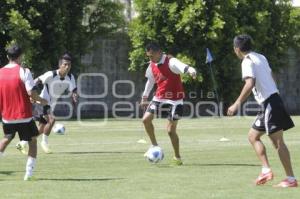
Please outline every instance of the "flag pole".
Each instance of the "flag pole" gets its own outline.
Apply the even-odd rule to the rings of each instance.
[[[206,60],[206,64],[208,64],[210,69],[211,77],[213,83],[213,87],[216,98],[217,105],[218,117],[220,120],[221,118],[220,101],[220,100],[218,92],[217,84],[216,82],[214,73],[212,63],[213,59],[211,54],[208,48],[206,48],[207,52]],[[229,139],[224,136],[224,132],[223,135],[223,137],[219,139],[219,141],[224,142],[230,141]]]

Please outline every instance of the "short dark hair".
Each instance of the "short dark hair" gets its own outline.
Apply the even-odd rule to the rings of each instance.
[[[22,55],[23,51],[22,51],[21,47],[16,44],[13,44],[6,49],[7,55],[10,60],[15,60]]]
[[[156,52],[157,51],[161,50],[161,49],[158,43],[154,42],[151,42],[147,44],[145,49],[147,50],[145,51],[149,51],[152,50]]]
[[[70,54],[69,53],[65,53],[60,57],[59,62],[59,67],[61,65],[63,60],[70,61],[71,63],[72,59],[72,58]]]
[[[240,34],[242,35],[238,35],[234,38],[233,43],[234,47],[239,48],[242,52],[246,52],[252,50],[252,39],[250,35],[244,34]]]

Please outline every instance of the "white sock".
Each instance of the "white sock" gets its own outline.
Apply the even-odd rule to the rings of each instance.
[[[265,174],[271,171],[272,170],[268,167],[264,167],[263,165],[262,169],[262,173]]]
[[[4,152],[0,152],[0,157],[3,157],[4,156]]]
[[[37,159],[30,156],[29,155],[27,160],[26,167],[26,175],[28,176],[32,176],[34,168],[35,168],[36,160]]]
[[[24,146],[28,144],[28,141],[21,140],[20,143],[20,144]]]
[[[297,179],[293,176],[287,176],[288,181],[291,182],[293,182]]]
[[[48,144],[48,136],[44,134],[42,136],[42,142],[44,142]]]

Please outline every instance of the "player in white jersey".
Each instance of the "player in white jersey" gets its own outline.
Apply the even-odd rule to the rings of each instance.
[[[73,103],[77,103],[77,89],[74,76],[70,74],[71,64],[71,56],[65,53],[59,60],[59,68],[53,71],[49,71],[41,75],[37,78],[35,80],[36,85],[43,84],[43,88],[40,95],[43,99],[47,100],[49,105],[42,107],[34,103],[34,108],[37,113],[36,118],[39,122],[38,128],[39,132],[42,136],[41,146],[45,153],[51,153],[48,142],[48,138],[55,123],[55,118],[52,112],[54,109],[58,99],[63,94],[67,91],[72,93],[72,97]],[[23,150],[26,143],[22,142],[16,146],[18,149]]]
[[[245,84],[239,96],[233,105],[228,108],[227,114],[232,116],[251,93],[252,91],[257,102],[261,105],[261,109],[248,134],[248,138],[262,164],[262,170],[255,182],[258,185],[262,185],[273,179],[273,174],[267,156],[265,147],[261,140],[261,136],[266,133],[269,137],[278,153],[280,159],[285,171],[287,178],[274,187],[298,187],[297,181],[294,175],[291,162],[289,151],[283,139],[283,131],[294,127],[294,124],[284,106],[280,96],[275,82],[273,78],[271,69],[267,60],[263,55],[252,51],[252,38],[248,35],[239,35],[234,38],[234,50],[236,54],[242,60],[242,77],[245,82]]]

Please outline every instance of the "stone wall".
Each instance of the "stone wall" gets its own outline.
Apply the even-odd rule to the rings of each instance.
[[[286,66],[285,66],[276,74],[278,86],[280,93],[289,112],[293,114],[300,114],[300,56],[299,58],[300,52],[296,52],[295,50],[290,49],[289,52],[289,61]]]
[[[130,45],[129,38],[125,35],[120,34],[113,39],[99,39],[95,41],[93,45],[95,48],[91,53],[82,57],[82,62],[85,66],[77,78],[78,88],[80,98],[78,107],[70,112],[70,104],[67,98],[63,100],[65,104],[57,105],[56,114],[59,115],[69,117],[72,111],[75,117],[78,112],[80,117],[84,118],[111,117],[119,117],[127,116],[132,117],[141,116],[142,113],[138,105],[144,86],[146,79],[143,72],[128,72],[129,61],[128,56]],[[276,74],[277,77],[279,90],[289,112],[293,114],[300,114],[300,60],[295,51],[290,50],[290,54],[289,63]],[[206,112],[201,110],[201,114]],[[201,107],[203,110],[207,107]]]

